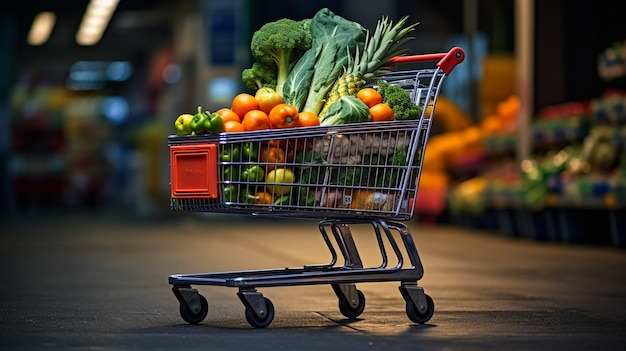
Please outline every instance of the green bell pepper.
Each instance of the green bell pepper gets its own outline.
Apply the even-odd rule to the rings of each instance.
[[[197,112],[192,118],[189,124],[190,129],[196,134],[200,134],[204,133],[205,129],[204,124],[205,126],[205,122],[209,117],[206,113],[202,112],[202,107],[198,106]]]
[[[224,131],[224,123],[221,117],[218,113],[215,112],[210,114],[206,120],[204,120],[203,126],[205,130],[209,133],[214,134],[220,133]]]
[[[239,181],[240,179],[241,170],[240,167],[232,166],[228,166],[224,169],[223,174],[223,180],[226,181]]]
[[[247,142],[242,144],[241,148],[244,162],[245,161],[257,161],[258,159],[259,153],[259,149],[257,143],[249,142]]]
[[[253,165],[245,167],[241,173],[241,177],[239,178],[243,181],[248,182],[259,182],[263,180],[265,174],[264,169],[257,165]]]
[[[220,154],[220,160],[223,162],[239,162],[240,160],[240,146],[235,144],[230,144],[232,145],[224,145]]]
[[[202,111],[202,107],[198,105],[197,113],[194,115],[189,124],[190,129],[196,134],[213,133],[211,134],[219,133],[224,131],[224,124],[222,119],[219,114],[215,113],[208,114]]]
[[[242,203],[247,203],[252,204],[256,203],[259,198],[250,188],[247,188],[242,190],[239,198]]]
[[[238,187],[239,186],[230,184],[231,185],[225,185],[222,190],[222,194],[223,196],[222,201],[225,202],[238,202]]]
[[[222,192],[223,197],[221,201],[228,203],[255,203],[259,197],[253,194],[247,187],[230,184],[224,186]]]

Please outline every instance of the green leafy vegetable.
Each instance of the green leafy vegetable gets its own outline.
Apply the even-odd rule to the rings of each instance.
[[[308,95],[308,91],[313,75],[315,67],[316,53],[314,50],[307,50],[293,68],[288,76],[283,88],[283,102],[290,104],[297,108],[299,112],[302,111]]]
[[[359,23],[348,20],[335,14],[326,8],[318,11],[311,21],[310,26],[312,38],[312,46],[298,61],[287,78],[283,88],[283,100],[302,111],[312,112],[318,115],[323,105],[328,92],[345,67],[349,56],[358,48],[362,49],[366,36],[366,31]]]
[[[300,174],[298,180],[299,184],[320,184],[323,180],[323,174],[320,174],[322,169],[321,165],[325,165],[326,161],[322,155],[312,150],[304,152],[298,152],[295,157],[296,162],[302,164],[299,168]]]
[[[369,121],[371,118],[368,106],[354,95],[347,95],[340,98],[327,109],[324,117],[320,120],[320,124],[325,126],[348,123],[362,122]]]
[[[299,168],[299,172],[298,183],[303,185],[297,188],[299,192],[298,201],[299,204],[305,206],[314,206],[319,203],[319,201],[316,196],[315,187],[307,186],[310,185],[321,184],[324,179],[324,174],[322,173],[325,168],[326,161],[321,154],[311,150],[304,152],[298,152],[295,158],[296,162],[303,164]]]
[[[331,176],[330,184],[344,186],[362,186],[367,185],[367,177],[363,177],[363,167],[360,165],[356,166],[344,166],[334,169]]]

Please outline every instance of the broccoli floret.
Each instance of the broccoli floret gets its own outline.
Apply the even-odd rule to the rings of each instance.
[[[394,110],[394,119],[399,120],[417,119],[421,116],[422,108],[416,105],[411,99],[410,93],[399,86],[390,84],[381,80],[378,84],[378,90],[383,97],[383,102],[389,105]]]
[[[264,24],[259,30],[255,31],[252,38],[250,47],[252,54],[256,61],[269,66],[275,70],[277,79],[275,90],[282,95],[282,88],[290,71],[298,60],[312,45],[312,37],[310,29],[310,24],[311,20],[307,19],[299,21],[284,18],[276,21]]]
[[[242,72],[242,80],[245,85],[249,88],[255,90],[265,87],[275,89],[277,80],[277,73],[274,69],[267,65],[259,62],[255,62],[251,68],[244,69]]]

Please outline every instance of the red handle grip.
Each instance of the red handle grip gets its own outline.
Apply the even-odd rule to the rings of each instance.
[[[389,60],[389,65],[393,66],[400,63],[407,63],[431,61],[439,60],[437,67],[441,68],[446,75],[450,74],[456,65],[460,64],[465,59],[465,54],[462,48],[458,47],[454,47],[446,53],[424,54],[418,55],[396,56]]]

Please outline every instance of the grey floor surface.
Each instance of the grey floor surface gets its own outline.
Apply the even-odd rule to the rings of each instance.
[[[182,216],[139,219],[117,214],[83,214],[0,217],[0,350],[402,350],[626,350],[626,250],[610,247],[541,242],[449,226],[428,226],[414,222],[409,223],[426,273],[419,283],[435,301],[435,314],[426,325],[413,324],[407,317],[397,281],[356,284],[366,297],[365,311],[355,320],[346,319],[337,309],[337,299],[329,285],[259,288],[275,304],[275,320],[265,329],[253,329],[247,322],[235,288],[216,286],[196,286],[209,303],[208,317],[199,325],[187,325],[180,317],[178,305],[167,279],[170,274],[292,267],[328,262],[330,256],[318,232],[317,222],[258,219],[235,216]],[[358,228],[353,233],[365,265],[377,266],[380,254],[370,232]]]

